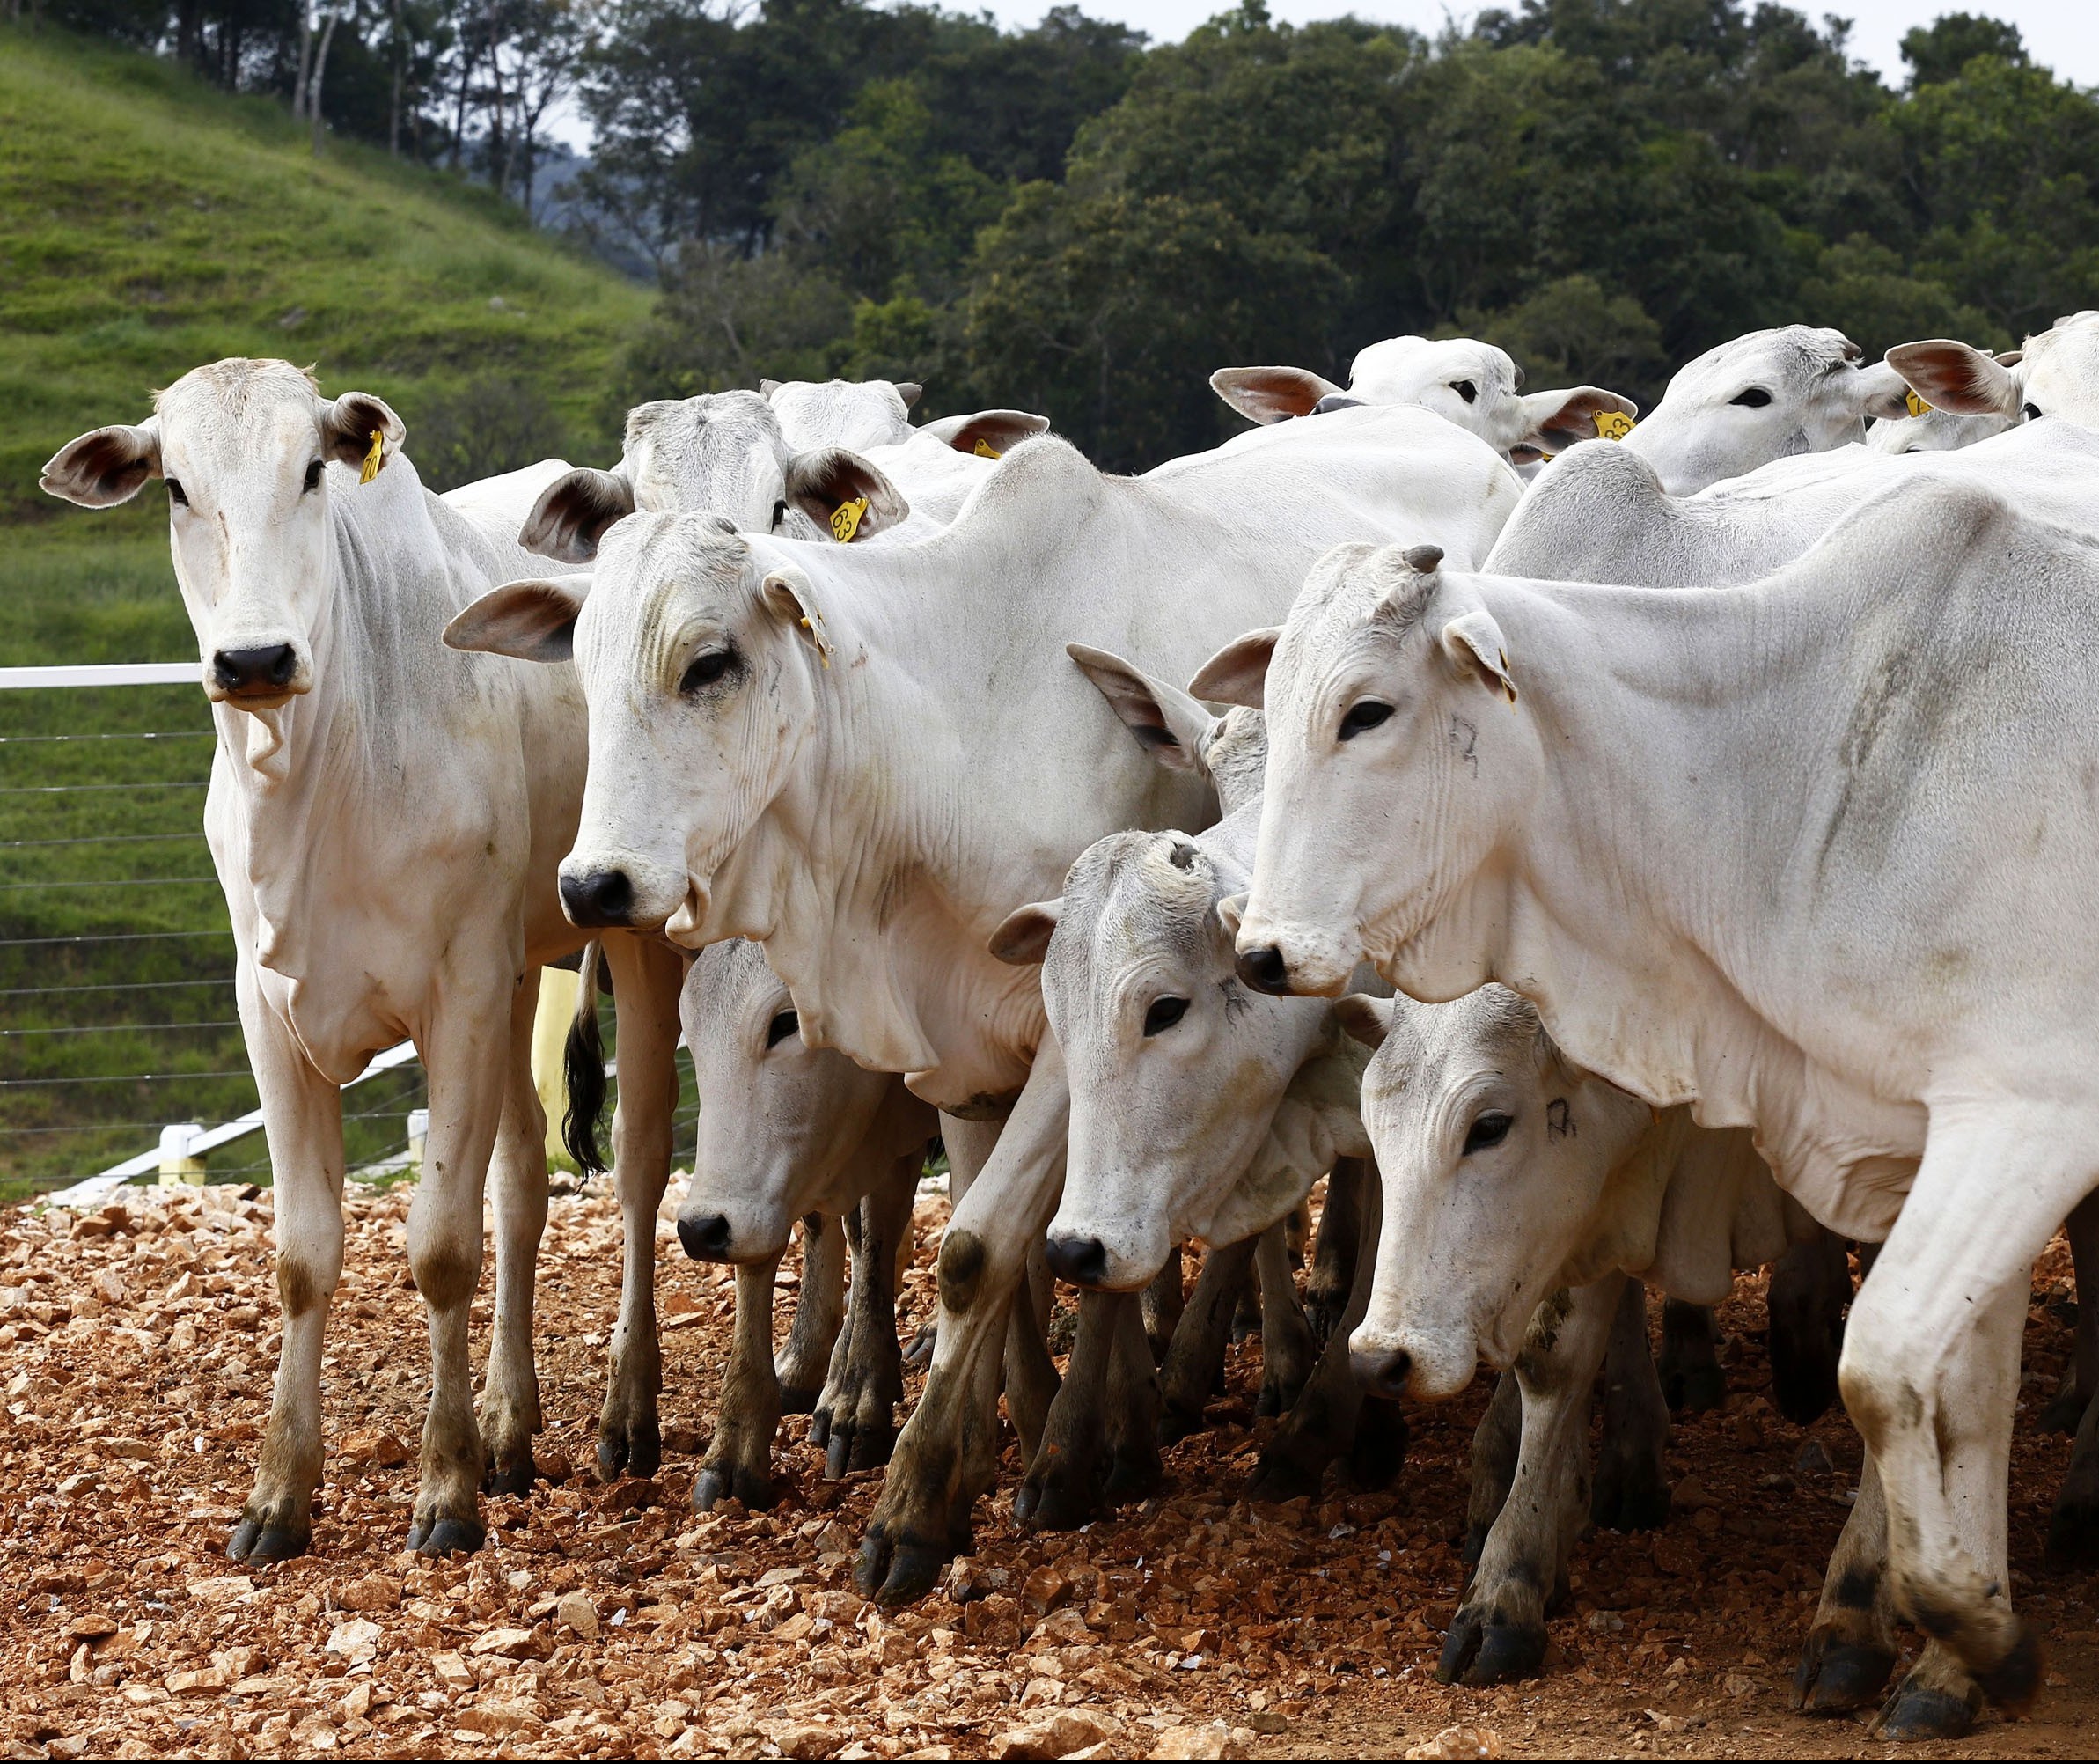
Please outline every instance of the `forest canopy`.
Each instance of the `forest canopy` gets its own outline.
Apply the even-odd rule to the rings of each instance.
[[[1476,334],[1504,345],[1539,387],[1573,376],[1652,400],[1674,364],[1742,330],[1797,320],[1841,327],[1869,350],[1936,334],[2000,349],[2094,300],[2099,283],[2099,100],[2031,62],[2014,26],[1959,12],[1908,33],[1898,89],[1848,55],[1843,21],[1740,0],[1526,0],[1435,39],[1347,18],[1296,28],[1252,0],[1170,45],[1062,5],[1020,32],[954,11],[848,0],[348,0],[321,79],[312,72],[326,8],[270,0],[45,0],[48,17],[184,56],[221,83],[317,98],[326,124],[529,196],[553,107],[574,106],[594,139],[568,223],[660,278],[661,298],[627,365],[634,397],[753,385],[760,376],[882,375],[923,380],[930,412],[990,403],[1039,409],[1105,467],[1132,469],[1214,441],[1236,423],[1204,383],[1218,365],[1288,361],[1342,379],[1357,348],[1396,333]]]

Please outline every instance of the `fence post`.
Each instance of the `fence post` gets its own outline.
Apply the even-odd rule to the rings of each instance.
[[[426,1107],[409,1110],[407,1118],[407,1164],[419,1180],[422,1171],[430,1113]]]
[[[580,984],[580,974],[569,969],[542,967],[532,1043],[531,1061],[534,1084],[547,1120],[546,1143],[549,1158],[567,1158],[561,1136],[561,1123],[568,1104],[563,1058],[567,1036],[576,1008]]]
[[[191,1143],[203,1131],[201,1122],[170,1124],[163,1128],[159,1141],[158,1187],[204,1186],[207,1172],[203,1158],[190,1155]]]

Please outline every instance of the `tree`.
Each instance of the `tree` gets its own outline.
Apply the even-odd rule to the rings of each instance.
[[[1960,12],[1940,16],[1931,26],[1912,27],[1901,40],[1900,54],[1912,70],[1912,89],[1956,81],[1970,62],[1983,55],[2012,65],[2023,66],[2029,62],[2020,30],[2015,26],[1985,17]]]

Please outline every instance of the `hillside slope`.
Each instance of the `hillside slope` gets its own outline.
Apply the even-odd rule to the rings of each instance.
[[[472,382],[516,380],[547,414],[547,452],[597,459],[620,428],[615,380],[627,334],[646,315],[650,292],[531,231],[479,192],[362,149],[331,143],[320,160],[275,104],[225,96],[147,56],[0,26],[0,664],[186,659],[195,652],[167,562],[165,491],[153,484],[126,509],[94,514],[60,504],[35,488],[43,459],[84,430],[146,415],[150,393],[199,362],[236,353],[313,362],[325,391],[365,388],[395,405],[415,454],[419,416]],[[194,687],[0,693],[0,1190],[71,1177],[152,1143],[157,1121],[226,1119],[254,1104],[233,1016],[225,913],[198,829],[210,742],[203,696]],[[382,1085],[372,1123],[352,1160],[399,1143],[409,1088]],[[259,1139],[228,1164],[262,1158]]]

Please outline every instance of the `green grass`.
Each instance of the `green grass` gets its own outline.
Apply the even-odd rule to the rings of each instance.
[[[414,456],[418,415],[472,379],[515,376],[544,398],[555,429],[547,450],[595,459],[615,449],[622,351],[650,306],[650,292],[530,228],[486,193],[351,143],[330,143],[320,158],[275,101],[227,97],[166,62],[57,33],[0,26],[0,664],[190,659],[196,650],[167,562],[164,491],[153,484],[130,507],[94,514],[57,503],[36,489],[41,462],[78,432],[148,414],[151,392],[198,364],[229,355],[278,356],[314,364],[325,392],[376,392],[403,416]],[[250,1080],[185,1076],[246,1069],[239,1033],[212,1026],[232,1017],[225,912],[198,830],[211,727],[199,690],[0,692],[0,1198],[76,1178],[151,1144],[159,1121],[224,1119],[254,1106]],[[406,1073],[351,1092],[345,1107],[376,1114],[353,1135],[352,1162],[400,1140],[398,1114],[417,1100]],[[214,934],[79,944],[24,942],[146,931]],[[260,1137],[224,1154],[228,1171],[264,1159]],[[171,739],[55,741],[24,738],[150,733]],[[175,1081],[103,1083],[106,1074],[178,1074]],[[134,787],[54,796],[43,787],[92,783]],[[87,1024],[103,1033],[43,1033]]]

